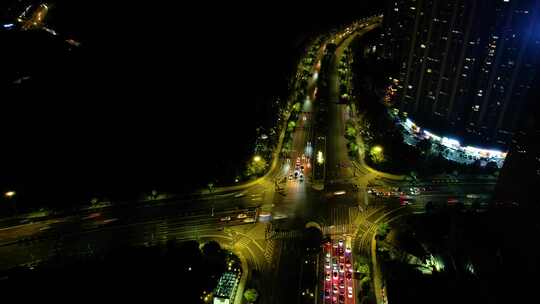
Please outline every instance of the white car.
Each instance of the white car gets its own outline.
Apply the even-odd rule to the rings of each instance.
[[[348,298],[353,298],[353,291],[351,286],[349,286],[348,289]]]

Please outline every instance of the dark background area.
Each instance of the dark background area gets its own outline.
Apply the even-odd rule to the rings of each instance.
[[[145,247],[116,248],[89,256],[79,257],[67,256],[60,254],[31,270],[22,266],[0,273],[3,296],[16,297],[27,300],[52,301],[59,303],[70,303],[75,299],[86,303],[108,301],[140,301],[144,298],[154,301],[162,301],[178,299],[183,303],[204,303],[199,296],[213,290],[230,262],[233,270],[239,267],[239,258],[224,250],[216,242],[208,242],[203,245],[193,241],[179,243],[171,242],[159,246]],[[31,285],[32,293],[22,292]]]
[[[313,2],[289,4],[272,2],[262,3],[196,3],[189,6],[162,1],[142,4],[125,1],[83,1],[54,1],[45,21],[63,37],[55,40],[43,32],[1,33],[2,47],[0,54],[3,62],[0,134],[2,138],[0,184],[3,188],[17,190],[21,209],[24,205],[61,204],[73,204],[91,197],[130,198],[155,188],[161,191],[184,191],[204,185],[210,180],[229,184],[241,170],[246,159],[251,157],[256,127],[269,124],[269,104],[278,97],[285,99],[289,73],[295,69],[297,59],[309,37],[334,25],[370,15],[372,4],[338,2],[323,5]],[[64,42],[67,37],[82,42],[79,49],[68,51]],[[30,80],[14,86],[13,81],[22,76],[31,76]]]

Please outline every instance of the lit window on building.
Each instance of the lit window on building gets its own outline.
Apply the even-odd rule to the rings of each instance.
[[[479,105],[476,105],[472,107],[473,111],[478,112],[480,107]]]

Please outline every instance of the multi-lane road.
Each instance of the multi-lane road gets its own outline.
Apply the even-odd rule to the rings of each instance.
[[[347,240],[342,239],[326,242],[323,246],[323,262],[321,263],[324,275],[324,288],[323,295],[325,304],[354,304],[355,302],[354,290],[353,269],[353,258],[351,249],[350,238],[345,239]]]

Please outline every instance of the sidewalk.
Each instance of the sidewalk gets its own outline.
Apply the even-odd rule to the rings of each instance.
[[[248,264],[244,256],[240,253],[237,254],[240,259],[242,267],[242,272],[239,284],[236,293],[234,301],[234,304],[241,304],[245,301],[243,296],[247,281],[250,274],[250,270],[248,266]]]

